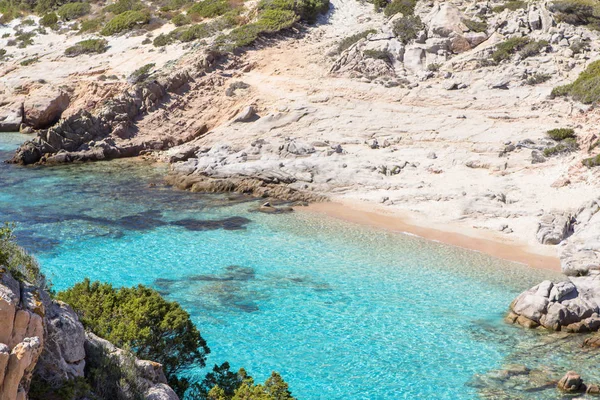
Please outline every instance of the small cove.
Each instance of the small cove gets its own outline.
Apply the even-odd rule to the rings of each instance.
[[[252,199],[176,191],[160,184],[167,168],[138,161],[120,160],[101,163],[29,168],[0,164],[0,221],[17,221],[19,242],[38,257],[44,271],[58,291],[88,277],[121,286],[143,284],[154,287],[169,299],[179,301],[192,316],[211,349],[208,365],[228,360],[234,368],[244,367],[258,380],[263,381],[273,369],[281,372],[298,399],[396,399],[400,398],[445,399],[501,398],[503,393],[519,393],[524,398],[559,398],[554,388],[543,388],[528,395],[496,378],[489,372],[515,364],[546,371],[554,380],[568,369],[576,369],[591,381],[600,382],[592,354],[576,351],[576,341],[559,346],[561,335],[539,334],[503,324],[502,317],[510,302],[521,291],[556,274],[498,260],[488,256],[405,235],[394,234],[308,214],[267,215],[249,211],[258,204]],[[0,134],[0,161],[4,161],[25,137],[18,134]]]

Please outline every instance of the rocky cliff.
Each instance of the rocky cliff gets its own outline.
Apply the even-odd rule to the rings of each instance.
[[[90,332],[86,333],[76,314],[67,304],[51,299],[45,290],[23,281],[15,279],[7,270],[1,268],[0,273],[0,400],[24,400],[28,398],[28,393],[33,380],[50,388],[60,387],[69,381],[79,378],[86,378],[86,372],[91,367],[107,364],[104,360],[109,359],[116,370],[123,370],[131,364],[130,370],[136,387],[122,387],[119,398],[133,398],[142,394],[146,399],[159,400],[176,400],[177,396],[167,384],[161,365],[150,361],[138,360]]]

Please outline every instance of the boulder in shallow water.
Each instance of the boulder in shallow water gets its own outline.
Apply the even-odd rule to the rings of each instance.
[[[568,371],[559,381],[557,386],[559,390],[568,393],[576,393],[584,391],[585,387],[581,378],[580,375],[573,371]]]

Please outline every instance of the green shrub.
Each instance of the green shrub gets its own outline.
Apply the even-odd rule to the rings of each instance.
[[[394,21],[392,28],[393,33],[402,43],[407,44],[412,40],[416,38],[419,32],[424,29],[424,25],[419,17],[410,15],[408,16],[404,16]]]
[[[188,27],[190,28],[175,33],[175,37],[179,40],[183,42],[189,42],[194,40],[201,39],[211,36],[212,33],[207,24],[199,24]]]
[[[583,165],[587,166],[589,168],[600,166],[600,154],[597,155],[593,157],[587,158],[582,161]]]
[[[388,51],[371,49],[373,50],[367,50],[363,51],[363,55],[367,58],[377,59],[387,61],[391,60],[390,59],[390,54]]]
[[[257,24],[248,24],[234,29],[226,36],[218,37],[218,47],[224,50],[229,51],[251,45],[258,37],[261,32],[262,32],[260,28]]]
[[[31,65],[38,62],[39,61],[38,57],[33,57],[20,62],[20,65],[25,66]]]
[[[12,6],[10,3],[3,7],[0,11],[2,14],[0,17],[0,24],[7,24],[13,20],[21,16],[21,12],[18,8],[13,5]]]
[[[201,368],[205,365],[206,356],[210,351],[188,314],[178,303],[165,300],[157,291],[140,285],[133,288],[115,288],[108,284],[86,280],[65,291],[58,293],[57,298],[71,305],[78,314],[83,325],[88,329],[118,346],[132,349],[138,358],[156,361],[162,364],[169,383],[177,387],[180,381],[176,374],[184,372],[190,367]]]
[[[157,47],[160,47],[165,46],[173,42],[174,40],[172,36],[164,34],[159,34],[153,41],[153,45]]]
[[[40,20],[40,25],[42,26],[54,28],[57,25],[58,21],[58,17],[56,13],[52,12],[44,15]]]
[[[29,18],[22,20],[20,24],[22,26],[31,26],[35,25],[35,21],[33,19]]]
[[[462,21],[469,30],[475,32],[486,32],[488,27],[486,22],[468,19],[463,19]]]
[[[354,44],[363,39],[368,37],[368,35],[378,32],[374,29],[370,29],[365,31],[364,31],[348,37],[344,39],[338,44],[337,51],[338,54],[349,48]]]
[[[555,1],[549,4],[549,8],[556,16],[557,22],[563,22],[574,25],[587,25],[593,28],[599,28],[600,4],[594,0],[561,0],[559,1]]]
[[[436,72],[440,70],[441,64],[437,63],[427,64],[427,70],[429,71]]]
[[[89,39],[87,40],[81,41],[70,47],[65,50],[65,55],[69,57],[74,57],[83,54],[97,54],[104,53],[108,48],[108,42],[103,39]]]
[[[566,138],[556,145],[555,146],[544,149],[543,154],[546,157],[550,157],[556,155],[573,151],[577,150],[579,147],[577,142],[575,138]]]
[[[515,37],[507,40],[496,45],[496,50],[492,54],[492,59],[497,63],[511,58],[513,54],[520,50],[527,45],[531,41],[525,37]]]
[[[171,21],[174,25],[178,27],[190,24],[191,22],[190,18],[187,15],[179,13],[172,17]]]
[[[585,51],[589,50],[589,43],[583,40],[576,40],[569,47],[573,54],[579,54]]]
[[[542,73],[534,73],[534,74],[530,76],[526,79],[526,83],[531,86],[543,83],[551,79],[551,75]]]
[[[329,9],[330,4],[328,0],[299,0],[296,5],[296,11],[299,15],[300,19],[310,24],[315,23],[319,14],[326,13]]]
[[[101,16],[99,17],[85,20],[81,21],[80,26],[79,33],[94,32],[98,31],[103,24],[104,22],[104,18],[105,17]]]
[[[262,12],[256,24],[262,32],[272,33],[280,31],[280,30],[289,28],[297,22],[299,18],[293,11],[285,10],[268,9]]]
[[[144,25],[148,23],[150,19],[150,14],[145,11],[127,11],[114,17],[104,26],[100,33],[104,36],[107,36],[116,34],[131,30],[136,27]]]
[[[34,257],[28,254],[24,249],[17,245],[15,236],[13,232],[15,224],[5,223],[0,226],[0,267],[6,268],[16,279],[29,282],[36,285],[41,288],[45,288],[45,278],[40,271],[39,265]]]
[[[560,96],[570,96],[575,100],[587,104],[597,102],[600,98],[600,60],[591,63],[579,76],[573,83],[553,88],[552,95],[553,97]]]
[[[57,14],[64,20],[69,21],[74,20],[89,13],[91,9],[90,3],[76,2],[74,3],[68,3],[63,5],[57,10]]]
[[[128,11],[139,11],[144,8],[142,3],[138,0],[119,0],[114,3],[105,7],[104,6],[104,11],[111,13],[115,15],[119,15],[124,13]]]
[[[547,136],[552,139],[557,141],[561,141],[568,138],[572,139],[577,137],[576,136],[574,130],[570,128],[555,128],[557,129],[548,130],[547,132]]]
[[[501,5],[493,7],[492,11],[496,13],[499,13],[507,9],[513,11],[515,11],[519,9],[523,9],[527,8],[527,4],[525,1],[517,0],[512,0],[514,1],[509,1]]]
[[[233,8],[227,0],[204,0],[200,2],[193,5],[188,11],[188,15],[193,18],[193,17],[212,18],[223,15]]]
[[[417,1],[415,0],[394,0],[386,5],[384,11],[385,16],[392,16],[399,13],[402,13],[404,17],[411,16],[414,14],[414,9],[416,5]]]
[[[150,72],[155,65],[154,63],[149,63],[141,67],[136,70],[128,77],[128,81],[131,83],[137,83],[146,79],[150,74]]]
[[[527,43],[519,52],[520,57],[524,59],[525,58],[531,57],[539,54],[542,50],[547,48],[549,44],[546,40],[541,40],[539,41],[535,41]]]

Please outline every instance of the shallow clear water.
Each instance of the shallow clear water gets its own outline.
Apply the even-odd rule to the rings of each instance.
[[[501,398],[515,389],[489,372],[513,364],[542,369],[553,379],[572,367],[600,381],[593,359],[558,347],[551,355],[538,344],[556,341],[556,336],[524,331],[501,322],[508,304],[518,293],[552,274],[406,235],[388,233],[307,214],[267,215],[248,211],[257,203],[238,198],[233,202],[221,195],[203,195],[173,190],[160,184],[165,168],[124,160],[116,162],[29,169],[0,163],[0,221],[17,221],[19,243],[35,253],[55,288],[61,290],[86,277],[128,286],[140,283],[153,286],[169,298],[180,302],[190,313],[212,350],[208,364],[229,361],[236,368],[243,366],[258,380],[264,380],[272,370],[280,371],[299,399],[444,399]],[[24,137],[17,134],[0,134],[0,160],[7,159]],[[523,394],[523,398],[558,398],[554,388]]]

